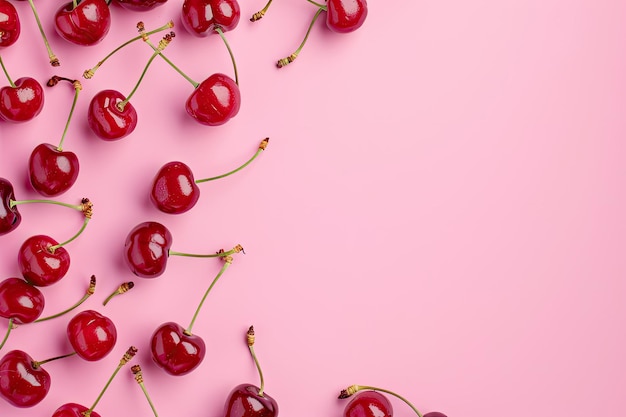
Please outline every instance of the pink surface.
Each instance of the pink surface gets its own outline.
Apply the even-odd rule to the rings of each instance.
[[[221,416],[227,394],[237,383],[259,381],[243,337],[249,325],[256,326],[256,350],[266,378],[266,391],[279,402],[281,416],[340,416],[346,402],[336,399],[340,390],[354,383],[391,389],[411,400],[422,412],[439,410],[451,417],[625,415],[626,287],[624,169],[626,119],[623,115],[626,92],[626,3],[618,1],[549,0],[448,2],[370,2],[368,19],[360,30],[348,35],[333,34],[319,21],[297,61],[278,71],[273,63],[297,48],[315,8],[303,0],[274,3],[264,19],[254,24],[246,19],[265,2],[241,2],[242,20],[227,36],[238,62],[242,96],[241,112],[223,127],[200,126],[185,114],[183,104],[193,87],[161,60],[154,61],[132,102],[139,112],[139,124],[132,136],[110,144],[93,137],[86,124],[86,107],[93,94],[108,87],[129,93],[151,53],[146,45],[136,44],[111,58],[84,86],[64,147],[78,153],[82,168],[76,185],[57,199],[74,203],[86,196],[94,202],[94,216],[83,235],[67,247],[72,259],[69,275],[45,290],[47,315],[64,308],[82,296],[91,273],[98,277],[97,291],[80,309],[96,309],[115,321],[119,338],[113,353],[97,363],[74,357],[45,365],[53,380],[49,396],[33,409],[16,409],[0,400],[1,416],[47,416],[66,401],[90,406],[129,344],[137,346],[147,386],[160,416]],[[240,243],[245,249],[211,292],[193,329],[208,345],[207,357],[199,368],[184,377],[171,377],[150,363],[149,336],[164,321],[187,324],[204,291],[220,266],[220,261],[171,257],[165,275],[153,280],[134,277],[122,261],[123,240],[133,226],[148,219],[164,223],[174,235],[173,251],[210,252]],[[17,44],[0,52],[13,79],[29,74],[43,83],[53,74],[77,78],[121,42],[135,35],[135,23],[142,19],[150,30],[172,19],[178,24],[181,3],[173,0],[147,14],[112,7],[113,27],[104,42],[94,47],[73,46],[54,34],[51,16],[57,5],[35,1],[61,68],[51,68],[27,2],[15,2],[24,30]],[[0,124],[0,176],[12,180],[18,200],[37,197],[27,182],[27,159],[39,142],[59,143],[73,94],[69,85],[46,89],[46,105],[37,119],[21,125]],[[158,212],[147,199],[152,178],[165,161],[184,160],[200,179],[230,170],[249,157],[263,137],[270,137],[270,145],[257,161],[235,176],[202,185],[198,206],[178,217]],[[80,215],[60,207],[32,205],[19,208],[24,218],[18,229],[0,238],[0,276],[18,276],[16,252],[26,237],[42,233],[63,240],[80,227]],[[233,73],[229,57],[219,37],[194,38],[177,25],[177,35],[165,54],[198,82],[214,72]],[[2,353],[21,348],[38,360],[70,351],[64,330],[70,316],[14,329]],[[127,368],[119,374],[95,410],[103,416],[151,416],[151,411]],[[136,288],[103,307],[100,302],[122,282],[133,280]],[[411,416],[412,410],[392,398],[397,416]]]

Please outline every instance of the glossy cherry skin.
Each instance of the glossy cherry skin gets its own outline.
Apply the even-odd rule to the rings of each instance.
[[[42,87],[40,83],[34,79],[29,77],[18,78],[14,83],[16,87],[6,86],[0,89],[0,119],[11,122],[25,122],[31,120],[41,112],[44,104],[44,95]]]
[[[45,304],[45,299],[41,291],[36,287],[19,278],[12,277],[4,280],[0,284],[0,316],[8,319],[12,319],[14,323],[19,324],[31,323],[35,320],[42,314]]]
[[[326,23],[328,28],[334,32],[343,33],[351,32],[362,26],[368,14],[367,0],[328,0],[327,5],[327,18]]]
[[[109,141],[119,140],[133,132],[137,124],[137,112],[130,102],[126,103],[122,111],[116,106],[126,98],[119,92],[114,90],[103,90],[96,94],[92,99],[89,105],[88,112],[88,123],[94,133],[102,139]]]
[[[446,415],[440,412],[431,412],[424,414],[423,417],[447,417]]]
[[[14,189],[11,183],[7,180],[3,178],[0,178],[0,236],[1,236],[10,232],[17,228],[21,222],[21,215],[16,207],[11,207],[11,201],[15,201]]]
[[[105,0],[83,0],[75,7],[71,1],[60,7],[56,12],[54,17],[56,32],[64,39],[75,44],[87,46],[94,45],[102,41],[109,31],[111,24],[111,15],[109,7]]]
[[[149,221],[135,226],[128,235],[125,242],[124,254],[124,258],[131,271],[137,276],[145,278],[155,278],[161,275],[165,270],[172,241],[172,236],[168,229],[160,223]]]
[[[31,407],[42,401],[46,396],[50,388],[51,382],[50,374],[39,366],[34,366],[34,362],[32,358],[22,350],[13,350],[6,353],[0,361],[0,396],[13,405],[22,408]]]
[[[51,417],[84,417],[85,415],[84,413],[90,409],[82,405],[75,403],[67,403],[57,408]],[[92,411],[89,417],[100,417],[100,415],[94,411]]]
[[[228,396],[225,404],[224,417],[274,417],[278,415],[278,403],[270,396],[264,392],[262,396],[259,393],[259,388],[250,384],[240,384],[233,389]]]
[[[215,73],[201,83],[193,92],[186,101],[186,110],[188,114],[201,124],[212,126],[222,125],[235,116],[236,116],[240,108],[241,98],[239,87],[232,78],[220,73]]]
[[[198,367],[204,358],[206,351],[204,340],[198,336],[185,334],[184,328],[178,324],[173,322],[167,322],[158,327],[153,334],[151,340],[151,354],[154,362],[168,373],[175,376],[185,375]]]
[[[393,410],[390,402],[384,395],[375,391],[367,390],[365,391],[360,391],[353,395],[351,400],[346,406],[343,413],[343,417],[393,417]]]
[[[193,174],[188,166],[181,162],[174,161],[166,164],[159,170],[154,179],[150,196],[151,201],[160,211],[171,214],[178,214],[183,213],[191,209],[197,202],[199,198],[200,192],[199,188],[195,182]]]
[[[16,42],[21,32],[21,26],[18,13],[12,3],[6,0],[0,0],[0,47],[8,47]]]
[[[53,145],[44,143],[37,146],[33,151],[29,159],[29,179],[32,186],[39,194],[50,197],[59,195],[65,192],[74,184],[78,177],[80,165],[77,156],[72,152],[59,150]]]
[[[236,0],[184,0],[182,10],[181,21],[188,32],[199,37],[204,37],[215,33],[215,29],[218,27],[224,32],[232,30],[238,25],[241,14],[239,4]]]
[[[117,3],[121,6],[127,9],[135,11],[146,11],[154,9],[154,8],[164,4],[168,0],[117,0]]]
[[[54,284],[64,277],[69,269],[70,263],[70,255],[64,247],[60,247],[52,252],[50,248],[59,243],[47,235],[36,235],[27,239],[20,248],[18,254],[18,266],[24,278],[31,284],[37,286],[48,286]]]
[[[96,361],[102,359],[111,352],[115,345],[117,340],[117,331],[113,322],[107,317],[94,310],[86,310],[79,313],[72,318],[68,324],[67,329],[67,336],[73,348],[80,357],[88,361]]]

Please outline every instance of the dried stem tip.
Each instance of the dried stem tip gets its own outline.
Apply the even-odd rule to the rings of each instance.
[[[136,355],[137,351],[138,351],[136,347],[132,346],[130,346],[120,361],[120,365],[122,366],[129,362]]]
[[[81,201],[82,211],[85,217],[89,219],[93,218],[92,217],[93,211],[93,203],[87,198],[83,198]]]
[[[138,365],[133,365],[131,368],[131,372],[132,372],[137,383],[141,384],[144,382],[143,379],[142,371],[140,365],[136,364]]]
[[[255,342],[255,336],[254,327],[252,326],[250,326],[247,332],[247,342],[248,346],[253,346]]]
[[[261,142],[259,146],[259,149],[265,150],[267,147],[269,140],[269,138],[266,138],[262,141]]]
[[[96,279],[95,275],[92,275],[90,278],[90,283],[87,292],[89,295],[93,295],[95,293],[96,285]]]
[[[356,393],[359,389],[358,385],[352,385],[347,388],[341,391],[340,395],[337,397],[340,399],[345,399],[351,396]]]

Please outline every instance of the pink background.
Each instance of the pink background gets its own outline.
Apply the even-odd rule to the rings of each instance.
[[[354,383],[391,389],[411,400],[423,413],[438,410],[452,417],[619,415],[626,413],[626,342],[624,185],[626,66],[626,2],[616,0],[434,1],[370,1],[367,21],[356,33],[335,35],[319,20],[298,60],[279,71],[273,63],[296,49],[316,8],[305,1],[275,1],[264,19],[254,24],[246,19],[265,4],[263,0],[241,2],[242,18],[237,29],[226,34],[238,62],[243,103],[239,114],[226,125],[214,128],[198,125],[184,113],[183,104],[193,87],[161,60],[155,60],[132,102],[139,112],[139,125],[131,137],[110,144],[93,137],[86,124],[86,107],[93,94],[108,87],[129,93],[151,53],[146,45],[136,44],[111,58],[84,86],[64,147],[78,154],[82,170],[75,186],[57,199],[73,203],[89,196],[96,213],[84,234],[67,248],[73,261],[65,280],[45,289],[47,315],[65,308],[83,295],[90,274],[98,276],[98,291],[80,309],[96,309],[116,321],[119,337],[114,352],[93,364],[75,357],[45,365],[53,380],[48,397],[32,409],[16,409],[0,400],[1,416],[47,416],[66,401],[91,405],[128,345],[137,345],[146,383],[160,416],[221,416],[225,397],[237,383],[259,381],[243,337],[251,323],[257,330],[256,350],[266,378],[266,391],[279,402],[281,416],[340,416],[346,402],[335,399],[340,390]],[[61,68],[51,68],[27,2],[15,2],[24,29],[18,44],[0,52],[13,79],[29,74],[43,83],[53,74],[77,78],[121,42],[135,35],[135,23],[142,19],[150,30],[174,19],[178,35],[165,54],[198,82],[215,72],[233,73],[229,57],[219,37],[193,38],[179,24],[181,2],[174,0],[145,14],[112,6],[113,28],[102,44],[86,48],[69,44],[55,34],[51,16],[57,5],[35,0]],[[207,341],[208,355],[198,370],[184,377],[170,377],[150,362],[148,341],[155,327],[168,320],[187,325],[204,290],[220,267],[219,261],[171,257],[166,273],[154,281],[134,277],[122,262],[123,241],[132,227],[148,219],[164,223],[174,235],[173,251],[210,252],[240,243],[245,247],[210,295],[193,330]],[[45,110],[33,121],[18,125],[0,124],[0,175],[14,182],[18,200],[37,197],[27,182],[27,159],[39,142],[58,144],[73,97],[69,85],[46,89]],[[165,161],[182,160],[201,178],[228,171],[247,159],[263,137],[271,137],[269,148],[248,169],[221,181],[202,184],[199,204],[188,213],[175,217],[158,212],[147,199],[152,177]],[[0,276],[17,276],[16,251],[28,236],[44,233],[63,241],[81,226],[79,214],[53,206],[21,206],[23,221],[17,230],[0,238]],[[71,316],[15,329],[3,350],[22,349],[38,360],[69,352],[64,329]],[[103,416],[153,415],[127,368],[120,373],[95,410]],[[137,287],[103,307],[100,302],[121,283],[133,279]],[[391,399],[398,417],[413,415],[403,403]]]

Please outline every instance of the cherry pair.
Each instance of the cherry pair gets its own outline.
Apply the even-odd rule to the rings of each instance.
[[[385,389],[368,386],[353,385],[341,391],[339,398],[342,399],[348,398],[354,395],[350,401],[345,407],[343,417],[393,417],[393,409],[389,401],[381,392],[395,396],[404,402],[420,417],[447,417],[443,413],[437,412],[431,412],[423,414],[412,404],[405,398],[391,391]]]

